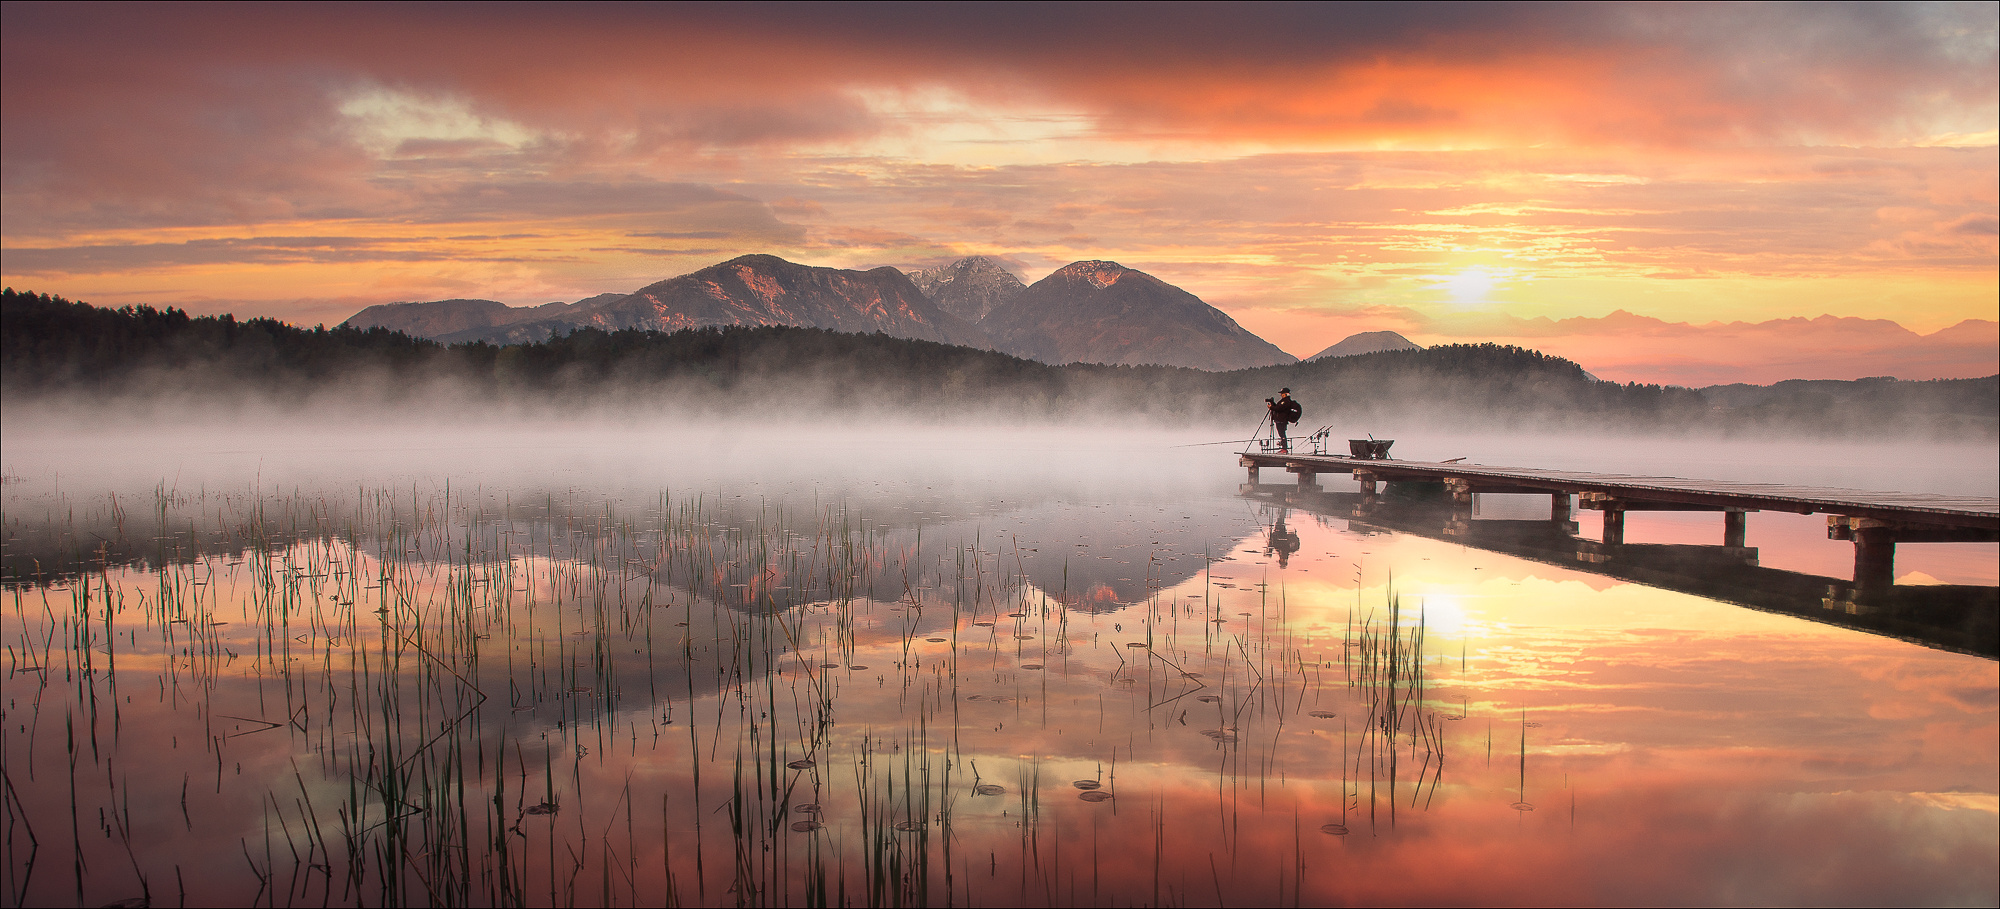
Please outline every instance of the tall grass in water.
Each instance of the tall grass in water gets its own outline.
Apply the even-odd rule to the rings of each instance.
[[[1306,882],[1305,843],[1280,858],[1242,850],[1243,828],[1301,816],[1284,780],[1317,763],[1338,779],[1339,824],[1365,784],[1370,818],[1425,805],[1444,779],[1445,736],[1427,694],[1423,611],[1407,614],[1399,596],[1350,624],[1335,684],[1299,634],[1283,586],[1220,587],[1204,572],[1183,591],[1147,575],[1148,600],[1110,613],[1089,613],[1066,577],[1038,586],[1018,540],[954,539],[835,505],[802,512],[683,494],[623,505],[566,495],[413,487],[342,494],[158,495],[144,522],[115,504],[110,521],[151,537],[144,560],[99,559],[60,577],[9,576],[4,770],[9,903],[138,899],[280,904],[668,904],[951,905],[1207,899],[1275,879],[1296,903]],[[1154,795],[1195,779],[1213,787],[1225,821],[1207,847],[1172,832],[1191,822]],[[1155,853],[1147,889],[1104,885],[1097,856],[1144,852]],[[1303,736],[1333,726],[1317,713],[1359,720],[1355,739]]]

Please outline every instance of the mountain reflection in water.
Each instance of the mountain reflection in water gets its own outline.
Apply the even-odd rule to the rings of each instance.
[[[912,489],[816,501],[800,496],[523,494],[452,486],[166,501],[145,544],[231,532],[231,546],[134,561],[100,545],[95,566],[37,578],[10,570],[5,607],[6,892],[9,903],[501,903],[1331,904],[1336,903],[1989,903],[2000,897],[2000,674],[1992,660],[1431,538],[1179,487],[1153,495],[919,495]],[[87,538],[32,495],[9,489],[10,541]]]

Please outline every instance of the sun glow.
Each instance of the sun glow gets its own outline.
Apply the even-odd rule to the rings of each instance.
[[[1491,292],[1501,280],[1501,276],[1494,270],[1483,267],[1474,267],[1461,270],[1455,274],[1438,278],[1437,285],[1448,293],[1450,301],[1461,306],[1485,302]]]

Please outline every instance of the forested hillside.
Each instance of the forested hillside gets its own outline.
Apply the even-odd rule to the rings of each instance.
[[[1290,365],[1221,372],[1157,366],[1050,365],[986,350],[922,341],[794,327],[713,328],[672,332],[582,330],[537,344],[442,344],[383,329],[299,328],[273,320],[191,316],[178,310],[131,307],[114,310],[8,289],[0,300],[0,371],[10,403],[60,396],[132,401],[156,396],[223,401],[257,398],[297,402],[337,398],[356,404],[547,405],[570,409],[643,406],[759,418],[793,415],[909,415],[928,419],[1245,420],[1261,414],[1261,400],[1288,385],[1306,405],[1305,428],[1367,417],[1445,421],[1460,425],[1528,425],[1654,431],[1755,431],[1774,428],[1809,434],[1897,431],[1991,438],[2000,422],[2000,377],[1930,382],[1871,380],[1692,389],[1595,381],[1573,362],[1526,349],[1488,344],[1387,351]]]

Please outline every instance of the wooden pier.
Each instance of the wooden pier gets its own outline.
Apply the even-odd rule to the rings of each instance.
[[[1603,513],[1602,547],[1622,547],[1627,511],[1718,511],[1723,518],[1717,553],[1755,559],[1755,552],[1744,547],[1749,513],[1763,511],[1827,515],[1829,538],[1854,542],[1854,589],[1864,595],[1884,593],[1893,585],[1895,548],[1898,543],[2000,541],[2000,498],[1904,493],[1554,470],[1252,451],[1238,456],[1249,474],[1247,492],[1274,488],[1259,482],[1261,469],[1280,469],[1296,476],[1295,493],[1308,496],[1322,492],[1317,481],[1319,474],[1351,474],[1361,487],[1353,511],[1360,518],[1378,509],[1387,486],[1417,487],[1449,498],[1452,510],[1445,534],[1462,533],[1470,528],[1475,494],[1530,494],[1551,496],[1551,529],[1576,534],[1572,503]]]

